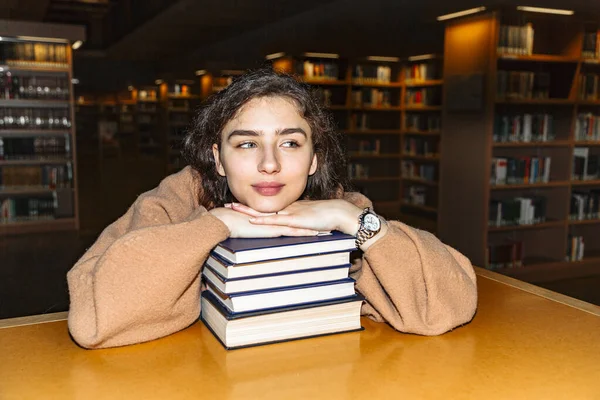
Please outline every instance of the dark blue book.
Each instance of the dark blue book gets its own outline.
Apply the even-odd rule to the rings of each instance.
[[[347,278],[329,282],[320,282],[272,289],[268,289],[237,293],[227,294],[222,292],[207,280],[207,290],[211,292],[218,300],[223,305],[232,313],[262,310],[268,310],[280,307],[295,305],[313,304],[329,300],[347,298],[355,296],[354,286],[355,282],[353,278]]]
[[[342,265],[333,266],[303,271],[287,272],[253,277],[239,278],[225,278],[221,276],[211,268],[205,265],[202,274],[207,281],[211,283],[223,293],[229,294],[259,290],[285,287],[322,282],[328,282],[347,278],[349,274],[350,263]]]
[[[346,251],[302,256],[291,257],[280,259],[260,261],[249,263],[241,263],[237,264],[227,260],[212,251],[205,263],[221,276],[225,278],[238,278],[268,275],[277,273],[292,272],[345,264],[350,263],[350,252]]]
[[[272,309],[267,311],[232,313],[223,306],[211,292],[203,291],[201,298],[201,319],[225,348],[232,349],[338,333],[362,330],[360,322],[360,311],[364,298],[359,295],[349,298]]]
[[[335,231],[330,234],[317,236],[289,237],[263,238],[229,238],[217,245],[213,251],[223,258],[233,263],[246,263],[292,257],[344,251],[351,251],[356,249],[354,236]]]

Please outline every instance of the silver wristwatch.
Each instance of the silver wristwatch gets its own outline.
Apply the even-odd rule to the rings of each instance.
[[[361,245],[369,239],[375,236],[381,229],[381,221],[379,217],[373,212],[371,208],[368,207],[363,210],[358,219],[359,224],[359,228],[355,236],[356,236],[355,242],[358,249]]]

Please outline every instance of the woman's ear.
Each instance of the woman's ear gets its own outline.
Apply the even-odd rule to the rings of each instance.
[[[220,159],[220,156],[218,144],[214,143],[212,147],[216,170],[217,170],[218,174],[224,177],[226,176],[226,174]]]
[[[316,172],[318,164],[317,158],[317,154],[315,153],[313,156],[313,157],[309,172],[309,175],[313,175]]]

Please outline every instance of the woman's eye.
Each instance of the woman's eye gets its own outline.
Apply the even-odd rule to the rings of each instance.
[[[251,142],[245,142],[238,144],[238,146],[236,147],[244,149],[252,148],[256,147],[255,143]]]
[[[294,141],[285,141],[287,142],[283,142],[282,145],[284,147],[293,148],[298,147],[300,146],[298,142]]]

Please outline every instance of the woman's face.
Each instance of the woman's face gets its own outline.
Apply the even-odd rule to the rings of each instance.
[[[308,176],[315,173],[317,166],[317,158],[313,150],[312,133],[308,124],[300,115],[292,99],[281,97],[263,97],[251,100],[240,109],[234,118],[227,123],[222,131],[220,149],[217,144],[213,144],[213,152],[218,173],[227,178],[229,189],[238,201],[260,212],[278,212],[299,199],[306,187]]]

